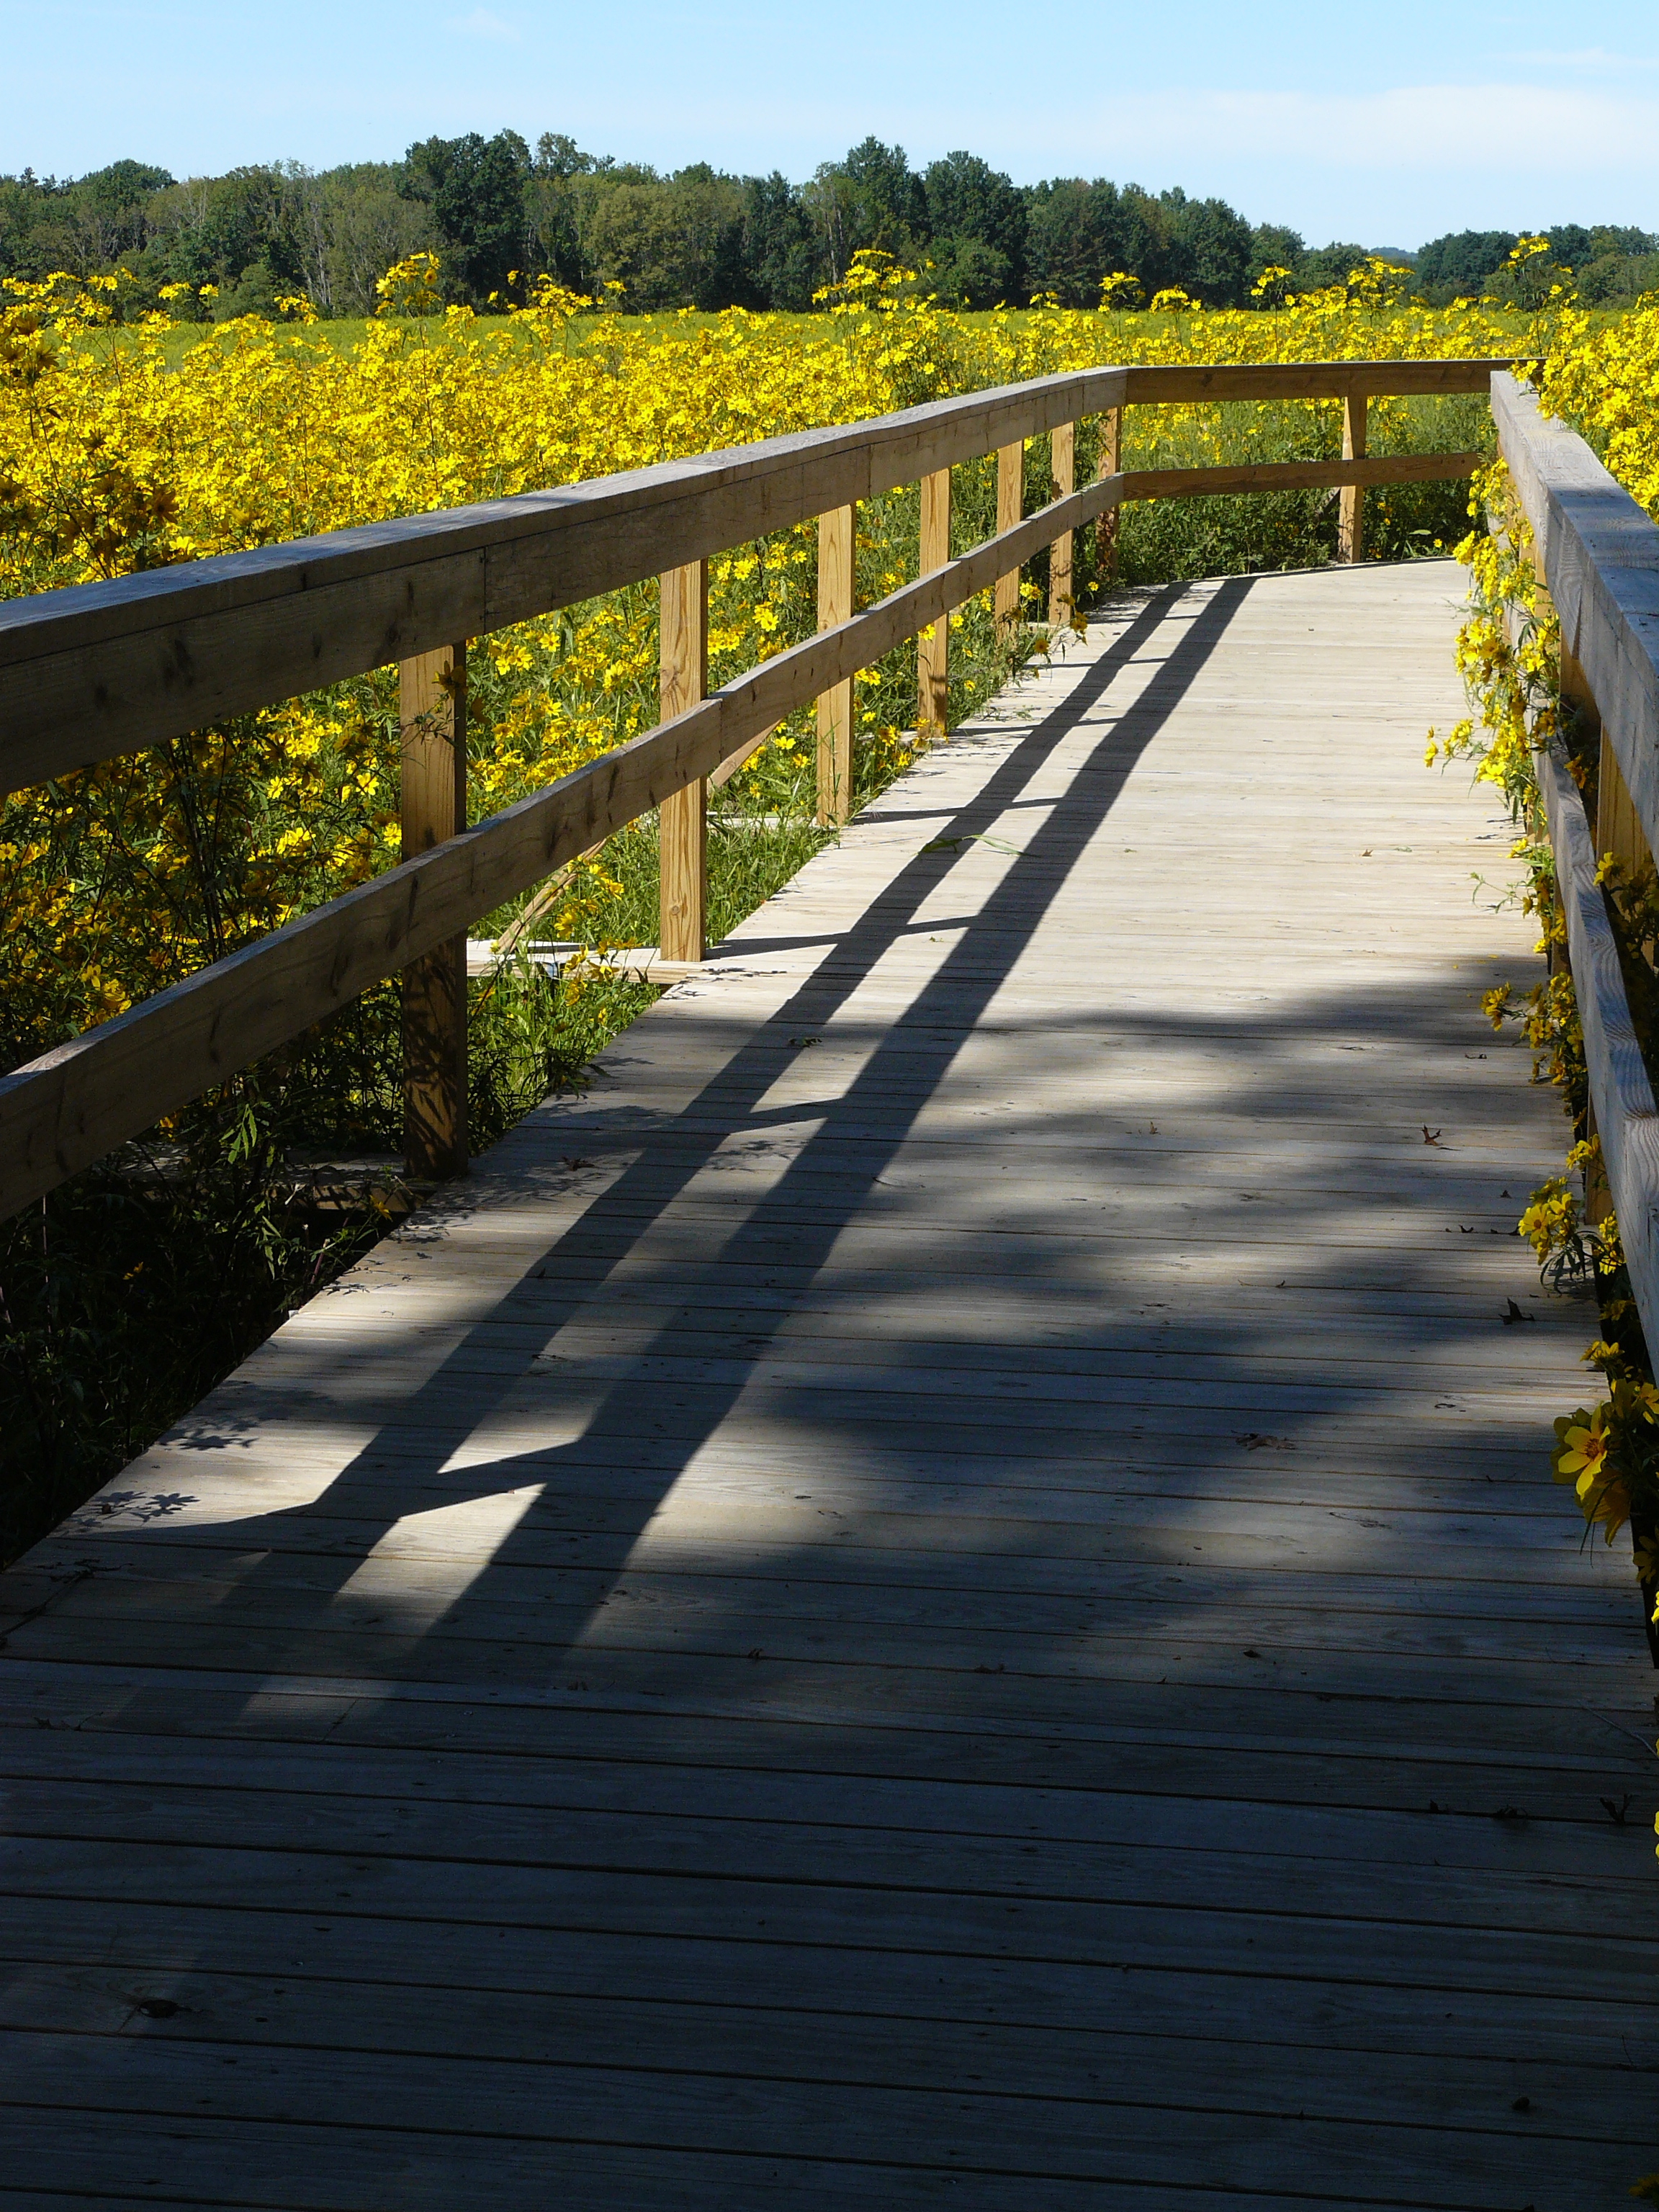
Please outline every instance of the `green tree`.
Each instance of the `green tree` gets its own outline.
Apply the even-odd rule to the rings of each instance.
[[[1008,177],[967,151],[956,151],[927,167],[924,179],[938,289],[943,297],[960,299],[970,307],[991,307],[1005,301],[1023,301],[1025,272],[1026,202]]]
[[[1417,258],[1417,275],[1427,295],[1437,304],[1446,304],[1455,296],[1480,295],[1489,279],[1505,265],[1508,256],[1518,242],[1516,234],[1505,231],[1466,231],[1437,237],[1421,248]]]
[[[829,270],[804,198],[780,172],[744,179],[744,262],[755,305],[776,312],[803,312],[810,307],[813,291],[829,278]]]
[[[520,269],[526,257],[526,187],[532,169],[528,147],[518,133],[504,129],[488,140],[475,131],[449,141],[434,136],[408,149],[398,189],[429,208],[442,262],[445,288],[453,298],[482,307],[492,293],[506,294],[511,270]]]

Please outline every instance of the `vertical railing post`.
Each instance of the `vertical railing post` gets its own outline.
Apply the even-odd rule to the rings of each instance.
[[[947,716],[949,616],[945,614],[918,635],[918,729],[920,734],[943,737]],[[948,467],[921,479],[919,575],[925,576],[946,565],[951,558],[951,473]]]
[[[706,953],[707,779],[699,779],[663,800],[659,811],[659,951],[664,961],[701,962]],[[659,585],[659,720],[665,721],[702,701],[707,689],[707,562],[703,560],[663,573]]]
[[[1342,563],[1353,563],[1364,560],[1364,487],[1356,484],[1341,486],[1340,493],[1337,559]],[[1344,398],[1342,452],[1344,460],[1365,457],[1368,397],[1364,392],[1351,392]]]
[[[468,1164],[466,939],[464,933],[404,969],[401,979],[405,1167],[410,1178],[427,1182],[465,1174]],[[402,854],[410,859],[454,836],[466,825],[465,714],[466,710],[465,642],[404,659],[399,665]]]
[[[1115,581],[1118,566],[1119,522],[1121,508],[1113,507],[1100,514],[1096,525],[1096,566],[1097,574],[1107,582]],[[1121,464],[1122,409],[1108,410],[1102,416],[1096,478],[1100,481],[1119,472]]]
[[[998,449],[996,529],[999,534],[1017,526],[1023,514],[1024,447],[1023,440]],[[1020,574],[1018,568],[996,580],[994,601],[995,625],[999,636],[1006,635],[1018,621],[1020,605]]]
[[[844,824],[851,812],[854,684],[850,677],[818,696],[817,705],[817,821],[824,826]],[[818,527],[817,614],[819,629],[828,629],[850,619],[854,607],[855,508],[849,505],[821,514]]]
[[[1048,619],[1051,629],[1070,623],[1073,610],[1073,538],[1069,529],[1051,545]],[[1055,427],[1051,433],[1051,472],[1055,498],[1070,495],[1074,489],[1075,423],[1068,423]]]

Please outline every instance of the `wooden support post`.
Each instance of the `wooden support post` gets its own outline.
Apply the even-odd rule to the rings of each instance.
[[[660,954],[664,961],[701,962],[706,952],[707,780],[699,779],[664,799],[659,810]],[[664,722],[704,700],[707,688],[707,562],[701,560],[662,574],[659,588],[659,716]]]
[[[845,823],[851,812],[854,684],[850,678],[818,696],[817,703],[817,821],[824,826]],[[817,615],[819,629],[828,629],[850,619],[854,607],[855,508],[849,505],[821,514],[818,526]]]
[[[1069,625],[1073,612],[1073,534],[1068,530],[1051,546],[1048,618],[1051,628]],[[1074,490],[1075,424],[1069,423],[1055,427],[1051,434],[1051,469],[1054,497],[1068,495]]]
[[[939,738],[945,734],[948,699],[948,615],[944,615],[918,634],[918,732]],[[951,471],[947,468],[921,478],[919,574],[922,577],[944,566],[950,561],[951,501]]]
[[[1346,564],[1364,560],[1364,488],[1358,484],[1342,486],[1339,496],[1338,561]],[[1368,398],[1364,392],[1349,394],[1343,402],[1342,459],[1346,459],[1364,458],[1366,451]]]
[[[1109,582],[1115,581],[1117,574],[1120,509],[1115,507],[1102,512],[1096,522],[1096,562],[1097,576]],[[1118,473],[1121,465],[1122,409],[1108,410],[1102,417],[1097,471],[1097,481]]]
[[[1613,749],[1604,727],[1601,732],[1595,837],[1598,857],[1610,854],[1621,865],[1624,882],[1633,886],[1654,872],[1654,860],[1644,830],[1624,781]]]
[[[1576,713],[1585,731],[1600,733],[1595,847],[1598,858],[1610,854],[1622,864],[1625,882],[1634,884],[1653,870],[1653,857],[1581,665],[1564,643],[1559,647],[1559,685],[1563,699]],[[1585,1218],[1597,1226],[1614,1211],[1604,1165],[1594,1158],[1584,1169]],[[1594,1103],[1589,1101],[1586,1112],[1586,1137],[1597,1135]],[[1557,967],[1555,945],[1550,946],[1552,972]],[[1534,565],[1542,585],[1542,564],[1534,553]],[[1547,590],[1540,590],[1539,599],[1548,606]]]
[[[999,449],[997,477],[997,533],[1014,527],[1023,517],[1024,441],[1020,441]],[[1018,568],[997,579],[994,589],[994,618],[998,635],[1005,635],[1018,623],[1020,608],[1020,575]]]
[[[404,1068],[404,1149],[406,1170],[412,1180],[428,1181],[465,1175],[468,1164],[466,942],[465,932],[404,969],[401,979],[402,1029]],[[405,659],[399,666],[402,854],[407,860],[444,842],[466,825],[465,646],[462,643]]]

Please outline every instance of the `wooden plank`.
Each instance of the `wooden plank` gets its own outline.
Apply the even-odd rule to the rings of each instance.
[[[997,453],[997,532],[1000,536],[1016,528],[1022,518],[1024,486],[1024,441],[1016,441],[999,447]],[[1006,634],[1020,619],[1020,572],[1017,566],[999,574],[995,582],[994,604],[995,622],[1000,633]]]
[[[468,1164],[466,939],[463,930],[404,969],[401,987],[401,1019],[404,1061],[404,1146],[406,1173],[418,1182],[464,1175]],[[401,850],[405,859],[428,852],[466,827],[467,799],[465,646],[462,642],[402,662],[399,671]]]
[[[1350,393],[1412,396],[1489,392],[1492,373],[1518,365],[1515,357],[1468,357],[1443,360],[1261,364],[1179,364],[1138,365],[1126,368],[1123,399],[1130,403],[1175,404],[1231,400],[1289,400],[1346,397]]]
[[[918,634],[918,730],[936,738],[945,735],[948,709],[948,615],[944,615]],[[919,574],[924,576],[947,565],[951,557],[951,475],[948,469],[930,474],[921,480]]]
[[[1156,497],[1227,495],[1258,491],[1367,486],[1468,477],[1485,464],[1485,456],[1475,453],[1430,453],[1324,461],[1273,463],[1124,472],[1116,478],[1121,501]]]
[[[1533,532],[1544,578],[1560,620],[1562,644],[1595,701],[1648,847],[1659,843],[1659,529],[1572,431],[1540,414],[1536,397],[1506,374],[1493,376],[1492,404],[1501,453]]]
[[[1051,627],[1070,624],[1074,611],[1073,593],[1073,534],[1069,530],[1054,541],[1050,550],[1050,583],[1048,617]],[[1051,433],[1052,476],[1055,498],[1071,495],[1075,483],[1075,423],[1059,426]]]
[[[1597,1133],[1635,1299],[1648,1341],[1659,1343],[1659,1112],[1632,1020],[1618,951],[1596,874],[1596,855],[1580,793],[1553,745],[1537,752],[1538,773],[1561,897]]]
[[[1103,481],[1115,477],[1121,471],[1123,408],[1116,407],[1108,410],[1100,418],[1097,477]],[[1096,521],[1096,560],[1097,573],[1110,584],[1117,580],[1119,511],[1115,506],[1104,510]]]
[[[1337,559],[1349,564],[1364,559],[1364,490],[1358,483],[1344,484],[1340,494]],[[1343,400],[1342,459],[1346,461],[1364,457],[1366,450],[1368,396],[1363,392],[1350,392]]]
[[[661,801],[659,810],[660,958],[668,963],[701,963],[706,949],[707,779],[696,778]],[[670,721],[702,702],[707,691],[707,562],[700,562],[665,573],[660,580],[659,720]]]
[[[713,790],[723,787],[775,732],[781,724],[775,722],[768,726],[742,744],[720,764],[708,778],[708,788]]]
[[[824,825],[845,823],[852,811],[853,739],[854,711],[853,670],[819,694],[817,702],[817,820]],[[849,505],[828,511],[818,518],[817,617],[820,633],[848,624],[853,616],[855,591],[856,509]]]
[[[1626,883],[1635,887],[1654,872],[1654,860],[1619,766],[1617,755],[1604,728],[1600,731],[1595,847],[1599,857],[1610,855],[1620,865]]]

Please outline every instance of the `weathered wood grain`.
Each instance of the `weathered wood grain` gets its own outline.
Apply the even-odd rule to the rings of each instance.
[[[1659,841],[1659,529],[1574,432],[1540,413],[1535,395],[1505,374],[1493,377],[1492,402],[1500,452],[1533,531],[1545,580],[1560,620],[1562,644],[1579,669],[1597,709],[1650,851]]]
[[[1017,527],[1022,516],[1024,489],[1024,441],[1017,440],[998,447],[996,474],[996,520],[999,536]],[[1000,631],[1006,633],[1020,617],[1020,572],[1017,566],[997,575],[994,597],[994,617]]]
[[[1107,479],[1117,474],[1121,466],[1123,412],[1121,406],[1109,409],[1100,418],[1096,473],[1098,479]],[[1109,584],[1117,580],[1119,511],[1114,507],[1103,513],[1096,521],[1096,557],[1098,574]]]
[[[851,814],[854,671],[850,671],[817,696],[816,722],[817,819],[822,825],[842,824]],[[847,624],[853,616],[855,599],[856,508],[850,504],[823,514],[818,522],[817,598],[819,630],[829,631]]]
[[[1601,890],[1596,880],[1597,859],[1580,794],[1554,749],[1547,747],[1538,754],[1538,771],[1568,934],[1568,945],[1596,1127],[1632,1285],[1648,1341],[1659,1344],[1659,1112],[1631,1017],[1617,950]]]
[[[1338,560],[1351,563],[1364,558],[1363,489],[1358,483],[1343,485],[1339,497]],[[1363,458],[1366,453],[1368,398],[1364,392],[1352,392],[1345,396],[1343,408],[1342,458],[1346,460]]]
[[[698,777],[660,802],[659,811],[660,957],[670,963],[700,963],[705,952],[708,779]],[[708,581],[706,561],[665,573],[659,586],[659,720],[669,722],[702,702],[707,691]]]
[[[1073,611],[1073,534],[1068,530],[1055,540],[1050,550],[1050,577],[1048,618],[1051,626],[1069,623]],[[1051,434],[1051,470],[1054,495],[1057,498],[1070,495],[1075,486],[1075,423],[1057,427]]]
[[[402,972],[401,1019],[404,1060],[404,1141],[406,1173],[419,1182],[464,1174],[468,1161],[466,947],[464,930],[422,955]],[[428,852],[466,826],[467,802],[465,645],[460,643],[403,662],[399,671],[401,851],[406,857]]]
[[[918,635],[918,728],[936,734],[942,734],[946,727],[948,702],[949,618],[944,615]],[[921,480],[920,494],[919,575],[924,576],[947,564],[951,557],[951,474],[947,469],[932,473]]]

